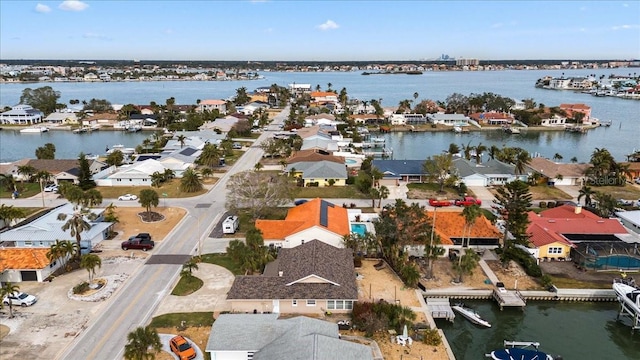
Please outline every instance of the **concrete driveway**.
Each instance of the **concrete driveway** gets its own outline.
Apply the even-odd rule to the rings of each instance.
[[[162,345],[162,350],[170,354],[174,359],[179,360],[178,356],[171,351],[169,343],[172,338],[178,334],[158,334],[160,338]],[[185,336],[185,339],[189,342],[196,352],[196,356],[193,360],[203,360],[204,358],[202,350],[191,340]]]

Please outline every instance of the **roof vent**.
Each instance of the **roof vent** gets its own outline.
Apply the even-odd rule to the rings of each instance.
[[[574,209],[574,213],[576,214],[580,214],[582,209],[582,207],[580,206],[576,206]]]

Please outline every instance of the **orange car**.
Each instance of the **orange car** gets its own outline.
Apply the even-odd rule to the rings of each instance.
[[[188,360],[196,358],[196,353],[194,349],[188,341],[181,335],[177,335],[170,340],[170,347],[172,352],[178,356],[180,360]]]

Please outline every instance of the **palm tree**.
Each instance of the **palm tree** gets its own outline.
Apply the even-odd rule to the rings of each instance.
[[[155,359],[155,354],[162,350],[162,344],[156,329],[149,326],[144,327],[138,327],[127,335],[128,342],[125,346],[124,356],[126,360],[140,360]]]
[[[20,288],[18,285],[15,285],[10,282],[6,282],[4,286],[0,289],[0,298],[4,298],[6,296],[19,292]],[[11,301],[8,302],[9,308],[9,318],[13,318],[13,309],[12,307],[13,305]]]
[[[102,264],[101,260],[99,256],[94,254],[86,254],[81,257],[80,267],[88,271],[89,273],[89,284],[91,284],[96,271],[96,267],[100,268]]]
[[[1,186],[8,191],[14,191],[18,190],[16,188],[15,179],[12,174],[0,174],[0,186]]]
[[[92,207],[97,206],[101,204],[103,200],[102,194],[96,189],[88,189],[84,194],[82,201],[82,205],[88,207]]]
[[[467,248],[470,244],[471,232],[472,228],[475,223],[477,219],[481,214],[480,207],[476,204],[471,206],[465,207],[461,214],[465,219],[465,229],[467,229]],[[458,263],[456,269],[459,273],[459,277],[458,282],[461,283],[464,269],[462,265],[463,256],[459,256]],[[462,240],[462,247],[461,251],[465,251],[465,255],[470,252],[464,250],[465,246],[464,242],[465,236],[463,229]]]
[[[180,144],[180,147],[183,148],[186,142],[187,138],[186,136],[181,134],[177,136],[177,140]]]
[[[7,206],[4,204],[0,204],[0,220],[2,220],[8,228],[11,228],[12,222],[17,219],[25,217],[25,211],[21,208],[15,208],[13,205]]]
[[[164,174],[157,171],[153,173],[152,173],[150,177],[151,181],[151,186],[159,188],[162,184],[163,181],[164,183],[165,178]]]
[[[486,150],[487,152],[487,147],[481,143],[479,143],[475,148],[476,155],[475,156],[476,163],[479,164],[482,162],[482,155]]]
[[[523,151],[518,152],[517,156],[516,156],[514,165],[515,167],[515,171],[516,175],[521,175],[524,173],[526,165],[530,163],[531,159],[531,158],[528,152],[523,150]]]
[[[465,251],[464,255],[460,256],[460,261],[454,264],[454,268],[459,274],[458,283],[462,283],[463,279],[463,274],[472,274],[473,270],[478,264],[479,256],[475,251]]]
[[[379,198],[380,198],[380,194],[379,190],[373,187],[369,189],[369,194],[371,198],[372,202],[372,208],[375,208],[375,200]]]
[[[63,257],[63,265],[66,271],[71,270],[69,269],[67,259],[75,257],[78,253],[79,255],[81,250],[77,242],[66,240],[61,242],[61,253]]]
[[[575,156],[571,158],[570,161],[572,163],[577,163],[578,161],[577,156],[576,158]]]
[[[140,191],[140,195],[138,200],[141,205],[146,208],[147,215],[148,213],[149,215],[151,206],[156,207],[159,205],[159,198],[158,194],[155,190],[149,189],[144,189]]]
[[[255,171],[259,171],[265,166],[262,163],[258,162],[254,165],[254,169]]]
[[[166,168],[164,172],[163,171],[164,181],[167,181],[172,179],[175,177],[175,173],[172,169]]]
[[[501,149],[494,145],[491,145],[489,149],[488,154],[491,160],[494,160],[499,153]]]
[[[595,190],[594,192],[589,186],[585,185],[583,185],[579,192],[578,199],[577,197],[578,203],[584,196],[584,202],[585,206],[591,206],[592,202],[592,196],[596,195],[595,194]]]
[[[63,255],[65,250],[63,248],[62,241],[56,239],[55,243],[51,244],[49,251],[46,254],[47,259],[52,263],[59,259],[63,259],[64,255]],[[64,262],[65,261],[61,260],[62,267],[64,268]]]
[[[33,166],[27,165],[21,165],[23,166],[18,166],[17,170],[17,174],[22,175],[21,183],[22,181],[24,184],[25,176],[29,178],[28,179],[30,182],[31,180],[32,175],[36,173],[38,171]]]
[[[203,187],[202,182],[200,176],[197,172],[190,168],[184,172],[180,182],[180,190],[188,193],[200,191]]]
[[[70,219],[62,226],[62,230],[65,231],[70,230],[70,235],[75,237],[77,246],[81,249],[81,235],[83,231],[87,231],[91,229],[91,225],[86,221],[84,216],[80,211],[76,211]],[[79,258],[80,251],[75,255]]]
[[[188,275],[191,276],[193,270],[197,270],[199,269],[198,265],[199,259],[196,257],[194,257],[187,261],[182,267],[183,271],[189,272],[188,273]]]
[[[563,159],[563,156],[561,154],[557,153],[555,153],[553,157],[554,162],[555,161],[559,161]]]
[[[210,167],[216,167],[220,165],[220,159],[222,154],[219,148],[214,144],[207,143],[203,148],[201,153],[199,157],[197,158],[196,163],[199,165]]]
[[[378,189],[379,193],[379,202],[378,207],[381,208],[381,203],[383,199],[387,199],[389,197],[390,193],[389,189],[385,186],[382,186]]]

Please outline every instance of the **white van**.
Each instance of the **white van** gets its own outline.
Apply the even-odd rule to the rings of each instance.
[[[239,226],[239,220],[237,216],[229,216],[223,221],[222,225],[223,233],[226,234],[234,234],[237,230]]]

